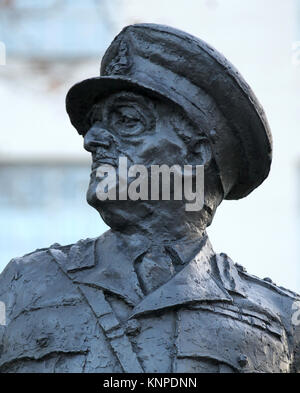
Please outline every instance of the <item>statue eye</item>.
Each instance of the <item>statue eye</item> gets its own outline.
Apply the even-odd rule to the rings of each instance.
[[[91,127],[95,122],[99,121],[102,121],[102,108],[99,104],[95,104],[90,111],[87,116],[88,116],[88,120]]]
[[[110,118],[111,124],[114,130],[121,135],[128,136],[133,135],[137,135],[144,131],[145,129],[146,122],[142,114],[135,108],[131,106],[118,106],[112,110]]]

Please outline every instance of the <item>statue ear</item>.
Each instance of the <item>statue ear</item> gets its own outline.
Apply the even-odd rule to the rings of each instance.
[[[203,165],[208,166],[212,158],[212,151],[210,143],[207,137],[202,135],[201,135],[194,137],[191,141],[189,147],[190,148],[190,152],[194,155],[196,164],[198,165]]]

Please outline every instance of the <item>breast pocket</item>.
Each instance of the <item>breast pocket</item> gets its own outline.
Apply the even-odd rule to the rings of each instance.
[[[265,321],[256,314],[256,316],[252,316],[246,313],[230,310],[220,307],[215,307],[209,306],[196,309],[180,310],[178,316],[178,334],[176,342],[177,352],[178,359],[188,358],[201,360],[206,359],[214,364],[227,365],[237,372],[288,372],[289,368],[289,359],[288,346],[285,331],[279,324],[274,321]]]
[[[63,354],[68,357],[70,363],[72,357],[76,358],[77,366],[84,361],[85,356],[88,351],[88,338],[94,334],[93,330],[96,326],[93,322],[93,316],[88,308],[84,305],[78,305],[62,306],[58,305],[29,311],[23,311],[6,326],[3,333],[0,357],[0,369],[9,371],[16,364],[24,364],[33,361],[35,365],[42,359],[49,360],[54,357],[57,361],[59,355]],[[33,365],[31,371],[35,371]]]

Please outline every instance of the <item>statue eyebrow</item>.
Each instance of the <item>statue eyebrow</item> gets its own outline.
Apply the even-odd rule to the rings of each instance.
[[[86,116],[86,118],[91,127],[92,123],[93,124],[94,117],[95,117],[97,111],[98,116],[100,113],[102,119],[102,112],[103,106],[102,102],[99,103],[95,103],[88,112]]]

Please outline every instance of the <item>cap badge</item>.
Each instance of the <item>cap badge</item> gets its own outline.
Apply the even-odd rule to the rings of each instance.
[[[131,62],[130,62],[128,53],[129,51],[127,43],[125,41],[121,41],[118,49],[117,54],[106,67],[105,69],[105,73],[106,75],[115,74],[119,75],[126,74],[126,73],[131,67]]]

